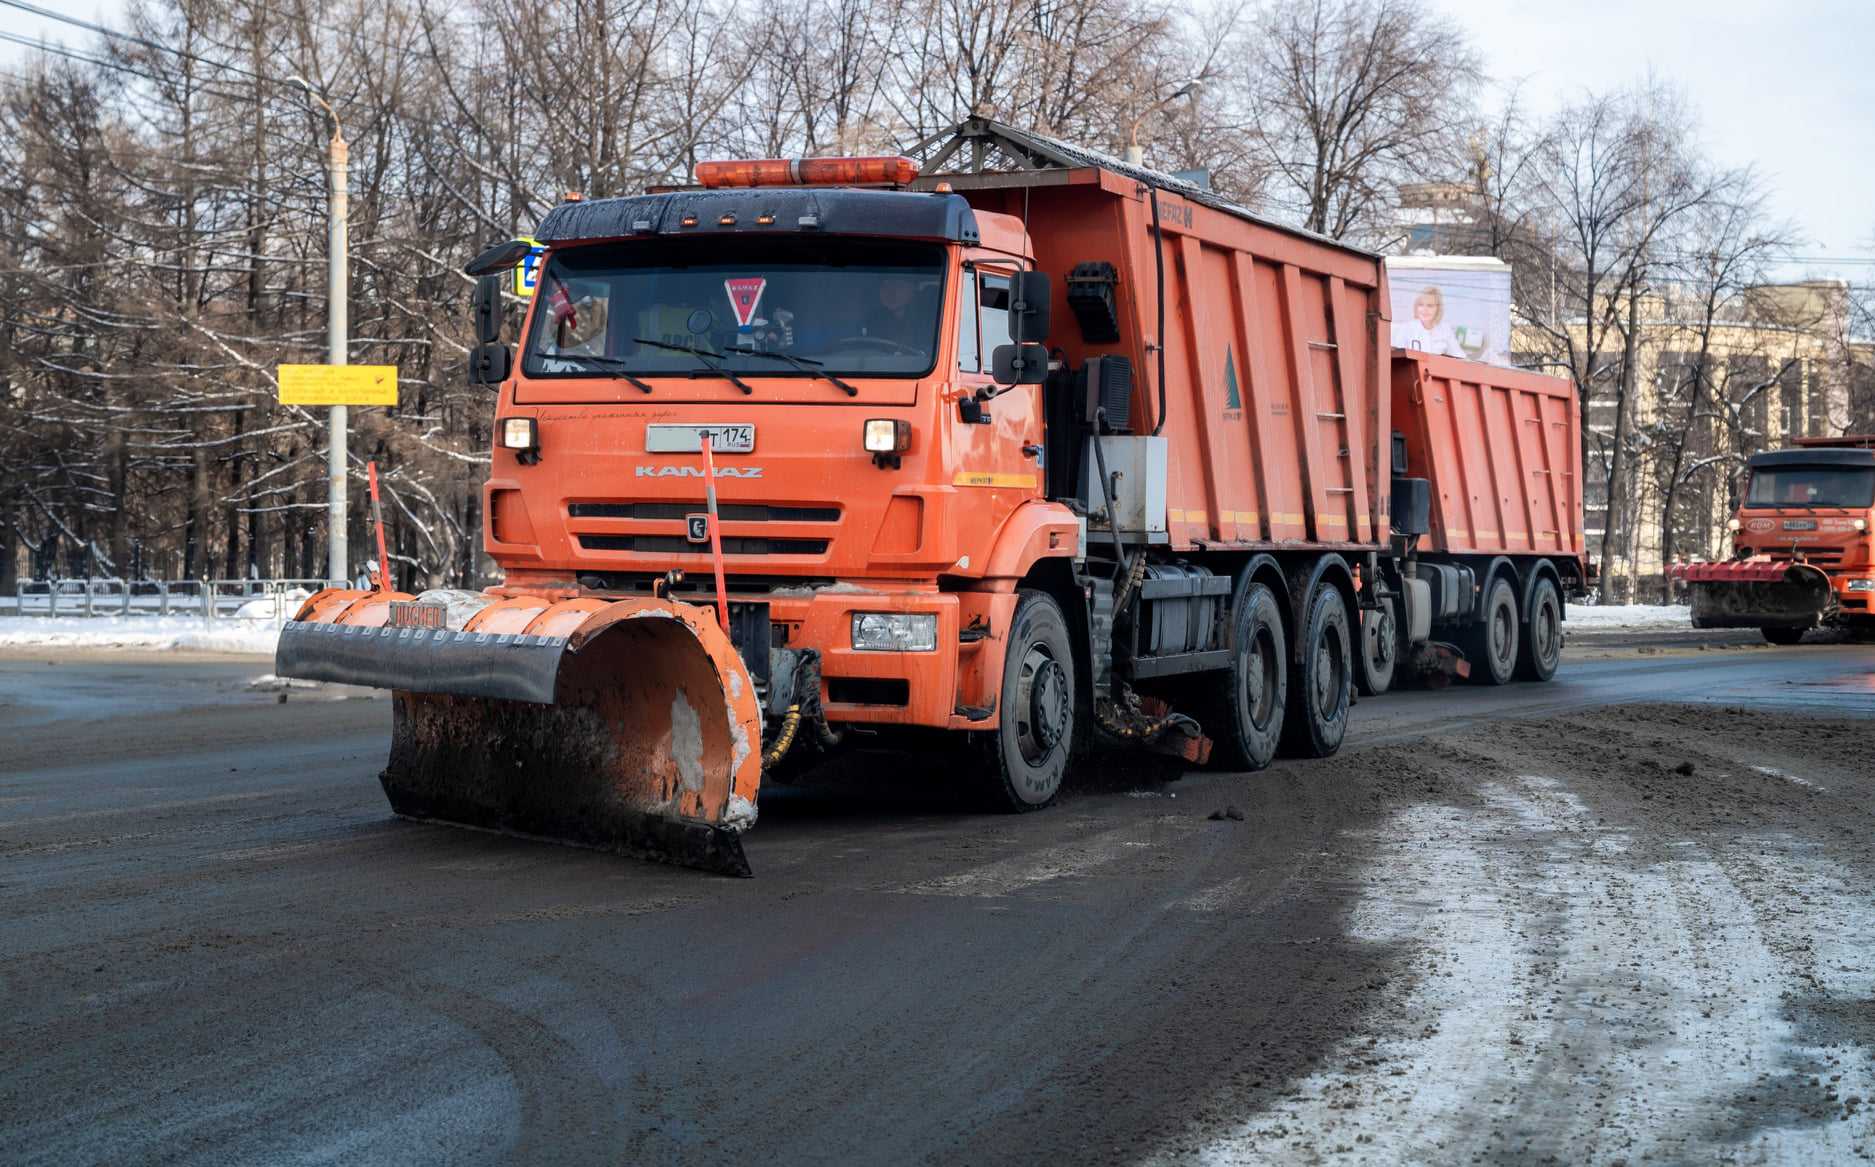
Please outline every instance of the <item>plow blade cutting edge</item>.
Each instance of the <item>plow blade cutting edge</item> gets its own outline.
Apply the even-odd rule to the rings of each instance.
[[[616,851],[732,875],[751,875],[739,835],[753,823],[761,769],[761,714],[753,681],[726,633],[702,609],[666,599],[574,600],[510,597],[483,606],[458,629],[394,628],[387,624],[391,604],[409,595],[333,590],[317,593],[281,632],[275,670],[281,676],[392,689],[394,721],[390,758],[380,782],[398,815]]]
[[[1688,565],[1674,570],[1673,574],[1688,583],[1692,622],[1696,628],[1813,628],[1833,610],[1834,597],[1827,574],[1806,563],[1748,560],[1739,562]]]

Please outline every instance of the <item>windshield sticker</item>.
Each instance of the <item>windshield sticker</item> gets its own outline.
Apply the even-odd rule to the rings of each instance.
[[[753,326],[757,309],[766,284],[765,277],[743,277],[725,279],[724,284],[740,329],[747,330]]]

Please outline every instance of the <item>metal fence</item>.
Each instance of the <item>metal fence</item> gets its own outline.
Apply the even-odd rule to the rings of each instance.
[[[0,608],[0,614],[34,617],[126,617],[186,615],[210,621],[223,619],[266,620],[279,625],[296,613],[302,595],[331,585],[320,579],[136,580],[107,577],[18,582],[10,611]]]

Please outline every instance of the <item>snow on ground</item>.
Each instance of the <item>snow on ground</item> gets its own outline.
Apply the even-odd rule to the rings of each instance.
[[[1567,605],[1565,630],[1648,628],[1690,628],[1690,609],[1684,606],[1635,604],[1625,605],[1597,605],[1572,603]]]
[[[211,622],[199,616],[171,616],[135,617],[0,617],[0,648],[108,648],[160,651],[181,650],[272,655],[279,633],[272,620],[223,619]]]

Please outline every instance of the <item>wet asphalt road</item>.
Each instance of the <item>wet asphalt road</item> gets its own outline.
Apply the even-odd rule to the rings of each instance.
[[[1016,818],[970,814],[934,774],[883,761],[863,771],[874,786],[767,794],[748,850],[758,878],[744,882],[390,818],[375,781],[389,730],[386,700],[250,691],[265,662],[108,657],[0,662],[0,1162],[1218,1162],[1483,1157],[1818,1159],[1859,1152],[1868,1120],[1834,1079],[1826,1118],[1806,1092],[1875,1037],[1875,979],[1857,976],[1823,1003],[1849,1014],[1782,1063],[1759,1106],[1753,1078],[1719,1103],[1662,1091],[1671,1065],[1703,1065],[1673,1038],[1703,1006],[1697,996],[1638,997],[1625,1014],[1581,1003],[1626,990],[1636,929],[1724,935],[1732,917],[1656,920],[1638,868],[1584,866],[1683,839],[1718,869],[1760,827],[1821,873],[1765,876],[1782,896],[1753,935],[1775,1013],[1793,920],[1829,895],[1861,938],[1867,853],[1865,767],[1840,719],[1875,717],[1875,646],[1619,648],[1600,642],[1572,653],[1554,684],[1394,694],[1360,704],[1342,756],[1253,775],[1191,775],[1168,785],[1122,767],[1082,786],[1047,813]],[[1549,1024],[1562,1040],[1619,1027],[1601,1067],[1493,1062]],[[1525,949],[1584,896],[1625,904],[1576,930],[1580,945]],[[1764,771],[1782,799],[1748,815],[1699,819],[1725,781],[1756,792]],[[1584,1145],[1577,1128],[1612,1121],[1642,1133]],[[1508,881],[1529,894],[1477,911],[1475,898]],[[1731,875],[1744,917],[1760,911],[1749,872]],[[1691,713],[1612,709],[1644,702],[1693,703]],[[1779,738],[1764,728],[1801,716],[1817,728]],[[1737,967],[1737,954],[1713,949],[1698,967]],[[1714,1065],[1751,1054],[1717,1043]]]

